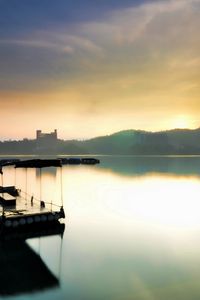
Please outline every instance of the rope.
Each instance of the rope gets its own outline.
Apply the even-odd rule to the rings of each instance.
[[[62,206],[55,204],[54,204],[51,202],[43,201],[46,205],[47,204],[55,206],[61,208]],[[29,197],[31,198],[33,196],[23,191],[20,192],[25,195],[24,198],[22,195],[22,198],[26,200],[26,196],[30,196]],[[42,201],[38,199],[34,197],[34,201],[36,201],[40,203]]]

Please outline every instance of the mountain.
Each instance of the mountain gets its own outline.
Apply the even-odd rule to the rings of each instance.
[[[50,142],[44,146],[40,147],[36,140],[31,140],[25,139],[21,141],[10,141],[0,142],[0,153],[3,154],[68,154],[72,155],[91,154],[118,155],[159,155],[200,154],[200,128],[192,130],[188,129],[178,129],[156,132],[151,132],[139,130],[127,130],[114,133],[110,135],[98,137],[84,141],[72,140],[68,141],[58,140],[55,142]]]
[[[121,131],[108,136],[99,137],[82,142],[80,145],[91,153],[100,154],[137,155],[172,154],[200,154],[200,128],[194,130],[184,129],[177,129],[166,131],[154,132],[150,132],[138,130],[131,130]]]

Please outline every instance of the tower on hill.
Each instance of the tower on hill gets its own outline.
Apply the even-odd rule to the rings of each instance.
[[[55,129],[54,132],[46,133],[44,133],[40,130],[36,130],[36,138],[37,146],[39,149],[44,148],[46,148],[54,146],[55,147],[57,143],[58,139],[57,133],[57,129]]]

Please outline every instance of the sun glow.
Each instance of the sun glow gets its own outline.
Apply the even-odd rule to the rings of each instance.
[[[193,125],[192,121],[190,117],[185,115],[181,115],[177,116],[172,122],[172,126],[170,127],[175,128],[183,129],[188,128],[192,128],[193,126]]]

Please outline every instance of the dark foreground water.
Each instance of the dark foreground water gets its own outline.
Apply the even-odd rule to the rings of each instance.
[[[97,166],[63,166],[63,196],[66,215],[63,240],[58,236],[30,239],[22,245],[14,244],[11,249],[0,246],[0,262],[8,267],[6,276],[15,274],[22,279],[19,295],[15,286],[15,282],[8,279],[8,288],[10,295],[4,295],[2,283],[0,281],[0,297],[11,299],[38,299],[109,300],[193,300],[200,299],[200,164],[200,157],[100,157],[102,163]],[[42,179],[40,183],[39,171],[22,169],[15,171],[9,167],[4,170],[4,185],[16,183],[18,187],[39,198],[40,192],[44,200],[61,204],[61,175],[60,170],[46,169],[42,171]],[[27,277],[24,281],[24,271]],[[41,182],[42,189],[38,190]]]

